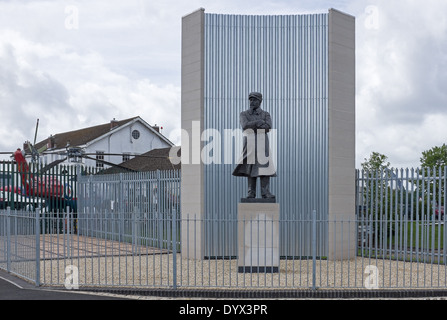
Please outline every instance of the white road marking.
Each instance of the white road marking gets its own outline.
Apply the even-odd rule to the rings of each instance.
[[[0,279],[4,280],[12,284],[21,289],[22,289],[24,288],[14,282],[5,278],[4,278],[0,276]]]

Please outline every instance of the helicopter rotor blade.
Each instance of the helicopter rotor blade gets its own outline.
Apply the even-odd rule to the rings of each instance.
[[[59,164],[63,162],[67,159],[67,157],[65,158],[54,161],[40,169],[39,172],[42,173],[47,171]]]
[[[39,119],[37,119],[37,121],[36,126],[34,139],[33,146],[34,147],[36,143],[38,129],[39,123]]]
[[[130,155],[133,157],[137,158],[137,157],[153,159],[168,159],[171,157],[167,156],[162,156],[148,155],[140,154],[136,154],[134,155]],[[123,156],[123,154],[121,153],[105,153],[102,155],[115,156]],[[85,153],[84,155],[86,156],[91,155],[96,155],[96,153]]]
[[[44,146],[38,149],[37,151],[40,155],[41,154],[45,151],[47,150],[47,145],[44,145]]]
[[[81,156],[87,159],[103,163],[107,165],[116,167],[132,172],[137,172],[137,171],[120,165],[105,161],[105,160],[98,159],[91,157],[88,156],[84,154],[85,155]]]

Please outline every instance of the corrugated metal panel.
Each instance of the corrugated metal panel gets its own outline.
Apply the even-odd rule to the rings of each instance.
[[[270,133],[271,144],[277,151],[277,177],[271,179],[271,189],[280,204],[281,218],[288,219],[310,215],[313,209],[322,217],[326,217],[328,212],[328,27],[328,14],[272,16],[258,16],[205,14],[205,38],[204,129],[216,129],[224,140],[224,129],[240,129],[239,113],[249,108],[248,94],[253,91],[261,92],[264,98],[261,108],[271,113],[277,139]],[[239,154],[235,156],[232,164],[225,164],[223,151],[221,164],[205,165],[205,218],[237,218],[237,205],[247,192],[246,179],[232,176]],[[233,227],[224,228],[216,223],[215,227],[205,233],[205,244],[213,255],[236,255],[230,252],[219,252],[219,241],[221,232],[237,232]],[[287,234],[294,234],[294,230],[288,230]],[[285,255],[294,254],[289,252],[281,252]]]

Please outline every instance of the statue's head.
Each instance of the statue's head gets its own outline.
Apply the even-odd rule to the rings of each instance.
[[[257,92],[253,92],[249,94],[250,106],[250,108],[255,109],[259,108],[261,104],[262,100],[262,94]]]
[[[260,101],[262,101],[262,94],[257,92],[253,92],[249,94],[249,100],[253,99],[251,98],[258,99]]]

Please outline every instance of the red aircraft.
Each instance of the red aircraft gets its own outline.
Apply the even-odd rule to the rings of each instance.
[[[69,183],[62,184],[55,174],[44,174],[48,169],[63,161],[59,160],[44,168],[40,169],[40,173],[33,173],[28,164],[20,148],[12,154],[17,166],[17,171],[20,175],[22,186],[13,186],[11,185],[0,188],[2,195],[0,202],[2,202],[2,207],[10,206],[9,202],[13,201],[16,208],[24,208],[30,205],[34,207],[43,204],[51,211],[57,208],[62,209],[68,206],[74,209],[76,208],[76,199],[73,199],[71,190],[72,189]],[[67,177],[67,180],[73,181],[72,177]],[[8,197],[6,193],[10,194]]]
[[[26,196],[34,196],[41,197],[46,199],[51,198],[64,199],[64,187],[56,177],[51,175],[39,177],[34,176],[31,172],[28,164],[24,156],[21,151],[21,149],[17,149],[14,153],[14,158],[17,164],[17,169],[21,175],[22,184],[24,188],[24,192]]]
[[[73,196],[72,192],[74,185],[75,175],[65,176],[57,175],[50,173],[46,173],[52,168],[70,158],[84,158],[96,161],[100,161],[108,165],[122,168],[129,171],[134,171],[125,167],[102,160],[94,159],[83,153],[80,148],[67,146],[66,157],[55,161],[41,168],[34,175],[30,168],[20,147],[12,155],[17,165],[17,170],[21,177],[22,187],[18,186],[6,186],[0,188],[0,207],[8,205],[8,201],[14,201],[19,207],[23,207],[23,203],[20,203],[20,198],[27,197],[32,202],[36,202],[37,198],[44,201],[50,212],[53,208],[64,209],[68,206],[75,210],[77,201]],[[37,119],[36,130],[34,140],[34,144],[27,142],[28,147],[34,162],[38,162],[37,160],[40,154],[46,150],[46,145],[38,150],[35,148],[39,119]],[[8,199],[5,193],[12,193],[14,199]],[[57,177],[62,178],[63,184]],[[0,153],[5,154],[5,152]]]

